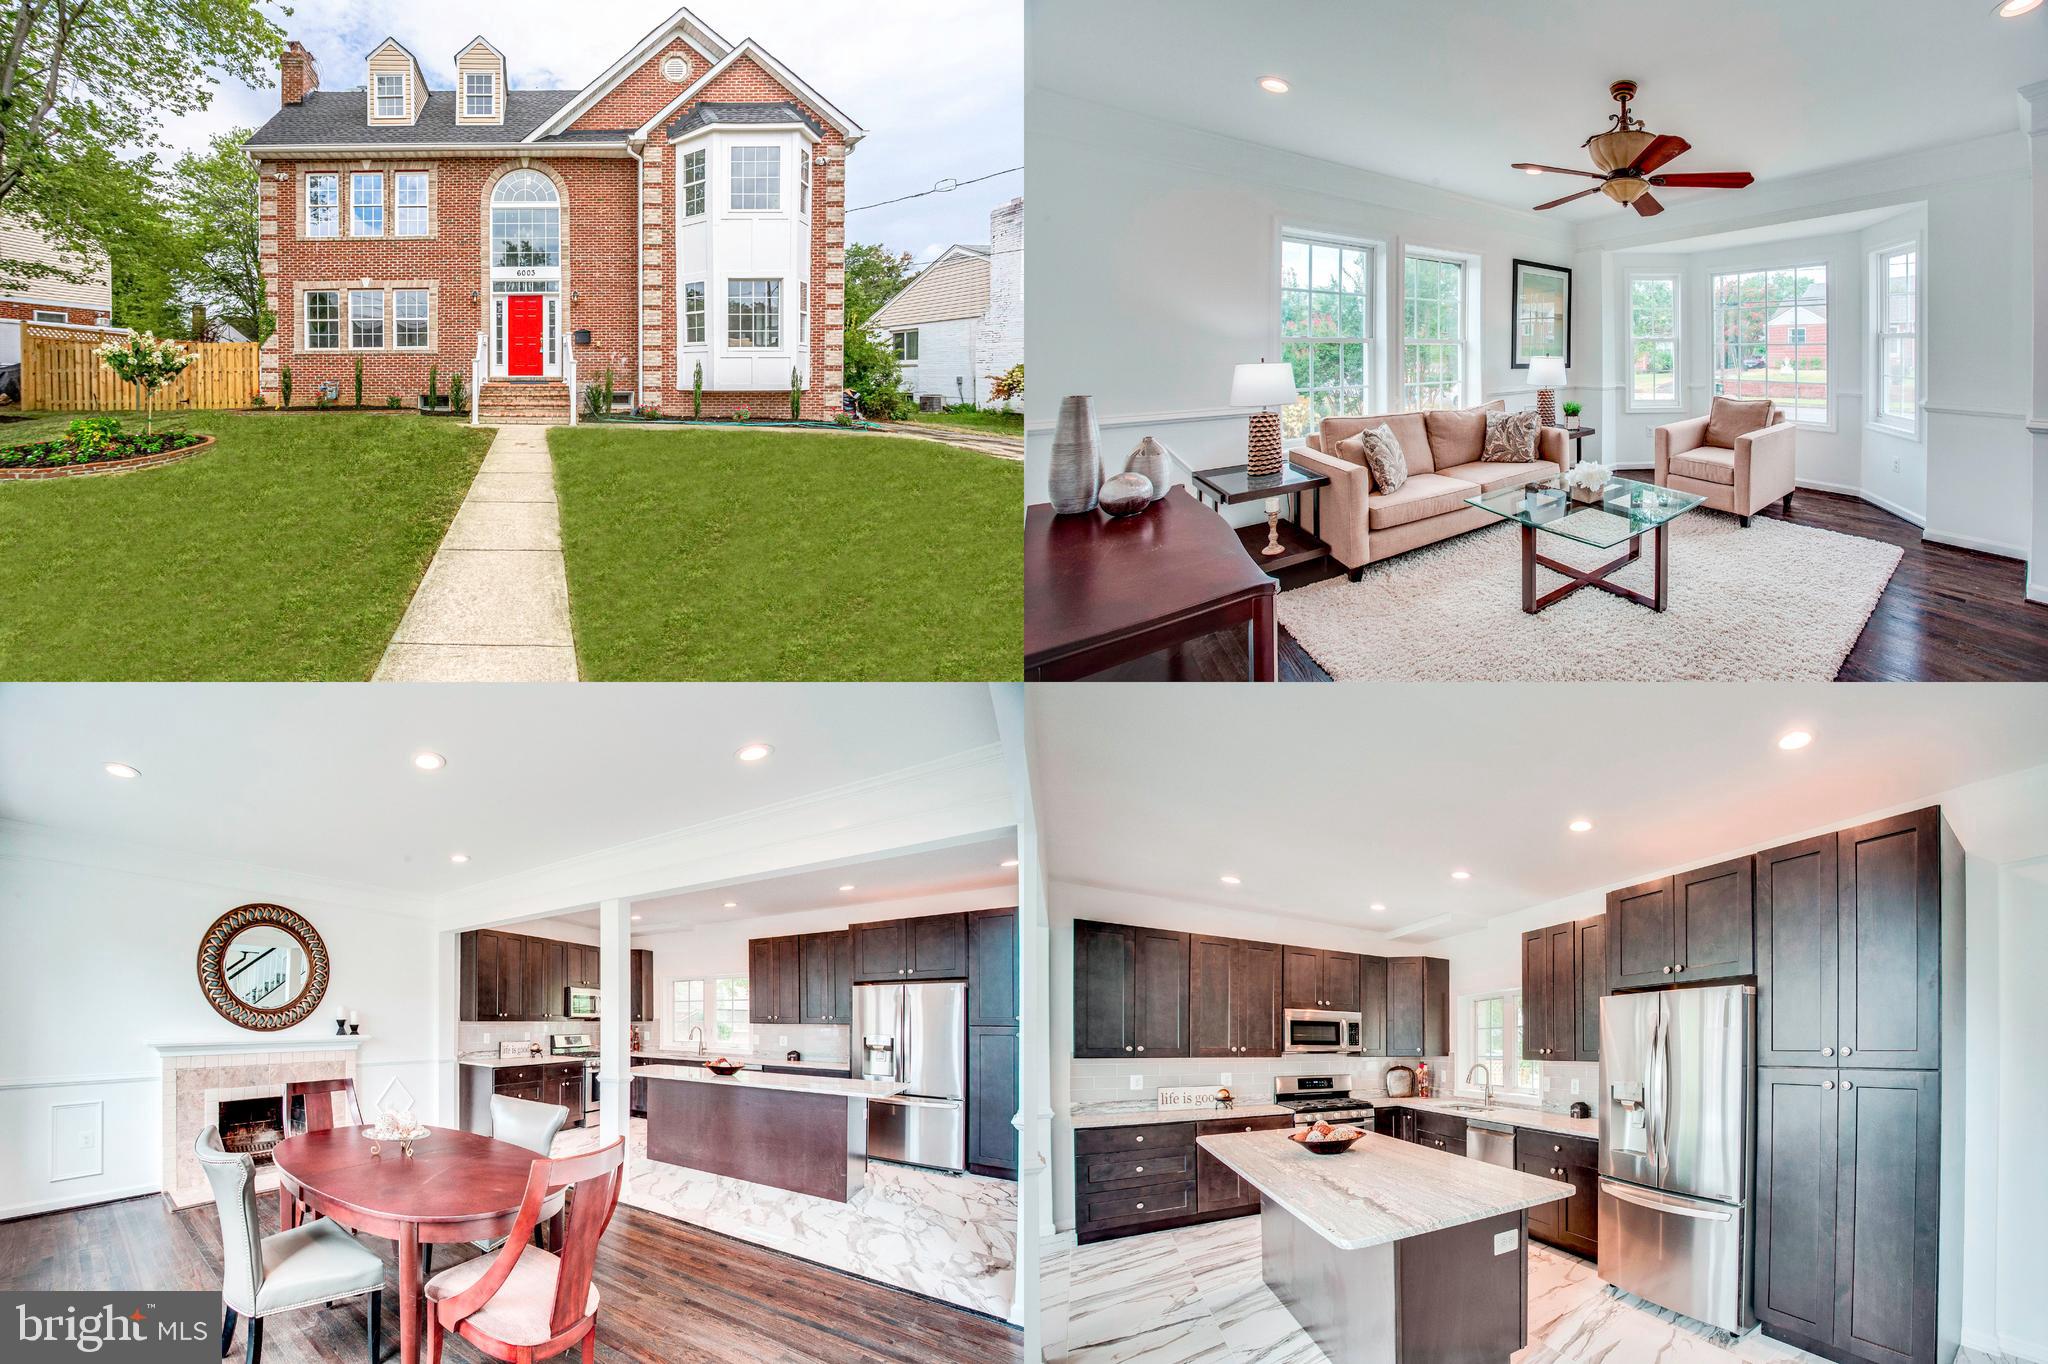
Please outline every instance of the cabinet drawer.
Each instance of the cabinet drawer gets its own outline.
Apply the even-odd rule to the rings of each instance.
[[[1516,1150],[1518,1162],[1533,1159],[1542,1167],[1556,1166],[1597,1170],[1599,1153],[1598,1140],[1524,1128],[1517,1131]]]
[[[1234,1134],[1242,1132],[1291,1129],[1294,1124],[1292,1115],[1284,1114],[1253,1117],[1205,1120],[1194,1125],[1196,1137]]]
[[[1147,1221],[1189,1215],[1195,1211],[1195,1183],[1190,1179],[1174,1183],[1139,1187],[1094,1195],[1085,1200],[1080,1220],[1087,1224],[1102,1225]]]
[[[1417,1139],[1431,1145],[1430,1138],[1439,1138],[1462,1149],[1466,1134],[1466,1119],[1425,1111],[1415,1111],[1415,1126]]]
[[[1167,1123],[1077,1130],[1075,1134],[1075,1148],[1077,1155],[1093,1155],[1105,1153],[1151,1153],[1163,1149],[1192,1147],[1194,1138],[1194,1123]]]
[[[493,1073],[494,1088],[502,1090],[511,1085],[524,1085],[538,1083],[541,1077],[541,1068],[537,1066],[499,1067]]]
[[[1415,1144],[1457,1155],[1465,1154],[1465,1135],[1461,1132],[1448,1136],[1440,1132],[1419,1129],[1413,1140]]]
[[[1195,1152],[1190,1147],[1147,1155],[1109,1154],[1083,1159],[1078,1178],[1079,1191],[1085,1196],[1106,1189],[1115,1189],[1187,1178],[1195,1174]]]

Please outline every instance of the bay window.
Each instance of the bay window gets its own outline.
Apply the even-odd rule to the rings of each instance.
[[[780,146],[739,146],[731,148],[731,208],[735,211],[780,211]]]
[[[1872,418],[1877,425],[1908,435],[1916,435],[1919,390],[1917,358],[1918,298],[1917,248],[1905,247],[1878,253],[1875,258],[1876,305],[1873,313],[1877,395]]]
[[[685,154],[683,158],[683,209],[685,218],[701,216],[706,210],[706,152],[700,149]]]
[[[1466,264],[1460,259],[1410,251],[1404,260],[1403,318],[1402,410],[1454,408],[1467,405]]]
[[[1286,230],[1282,235],[1279,289],[1280,335],[1283,356],[1292,369],[1299,400],[1281,412],[1284,437],[1295,440],[1315,430],[1326,416],[1362,415],[1368,410],[1370,348],[1374,333],[1374,248],[1368,244]]]
[[[736,279],[728,282],[728,346],[735,349],[748,348],[772,349],[780,345],[780,279]]]
[[[1676,409],[1681,406],[1678,373],[1678,305],[1680,281],[1676,274],[1636,275],[1629,276],[1629,328],[1631,375],[1626,399],[1630,411]]]
[[[685,344],[700,345],[705,342],[705,285],[702,281],[687,283],[684,287]]]
[[[1745,399],[1770,398],[1790,421],[1824,425],[1831,421],[1828,363],[1828,277],[1825,263],[1719,274],[1713,275],[1714,394]]]

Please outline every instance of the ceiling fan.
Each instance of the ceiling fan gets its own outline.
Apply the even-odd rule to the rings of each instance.
[[[1514,168],[1531,173],[1552,173],[1579,176],[1600,181],[1600,185],[1535,206],[1535,211],[1547,210],[1599,192],[1647,217],[1662,212],[1664,208],[1649,191],[1652,186],[1741,189],[1752,184],[1754,176],[1748,172],[1653,174],[1656,170],[1690,149],[1690,144],[1677,136],[1648,133],[1641,121],[1631,117],[1629,102],[1638,91],[1635,81],[1623,80],[1612,83],[1609,95],[1621,104],[1620,112],[1610,115],[1611,129],[1590,136],[1584,144],[1600,173],[1532,163],[1514,163]]]

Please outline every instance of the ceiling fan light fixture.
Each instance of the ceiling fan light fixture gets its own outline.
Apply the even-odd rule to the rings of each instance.
[[[2000,0],[1994,6],[1993,15],[2002,18],[2015,18],[2030,12],[2040,7],[2045,0]]]
[[[1617,202],[1628,206],[1649,190],[1648,180],[1635,176],[1608,179],[1601,187],[1602,192]]]
[[[1637,158],[1655,140],[1656,135],[1642,131],[1624,131],[1616,130],[1595,135],[1588,141],[1587,150],[1598,169],[1608,173],[1633,166]]]

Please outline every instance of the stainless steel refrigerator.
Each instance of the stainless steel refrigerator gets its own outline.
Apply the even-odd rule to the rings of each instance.
[[[966,1166],[966,985],[960,982],[860,985],[853,987],[854,1065],[861,1078],[899,1081],[909,1087],[900,1096],[868,1099],[867,1156],[873,1158],[960,1172]]]
[[[1748,1290],[1749,1220],[1751,1216],[1754,986],[1730,985],[1606,996],[1601,1002],[1601,1078],[1598,1272],[1601,1280],[1667,1308],[1729,1332],[1742,1332],[1755,1323]]]

